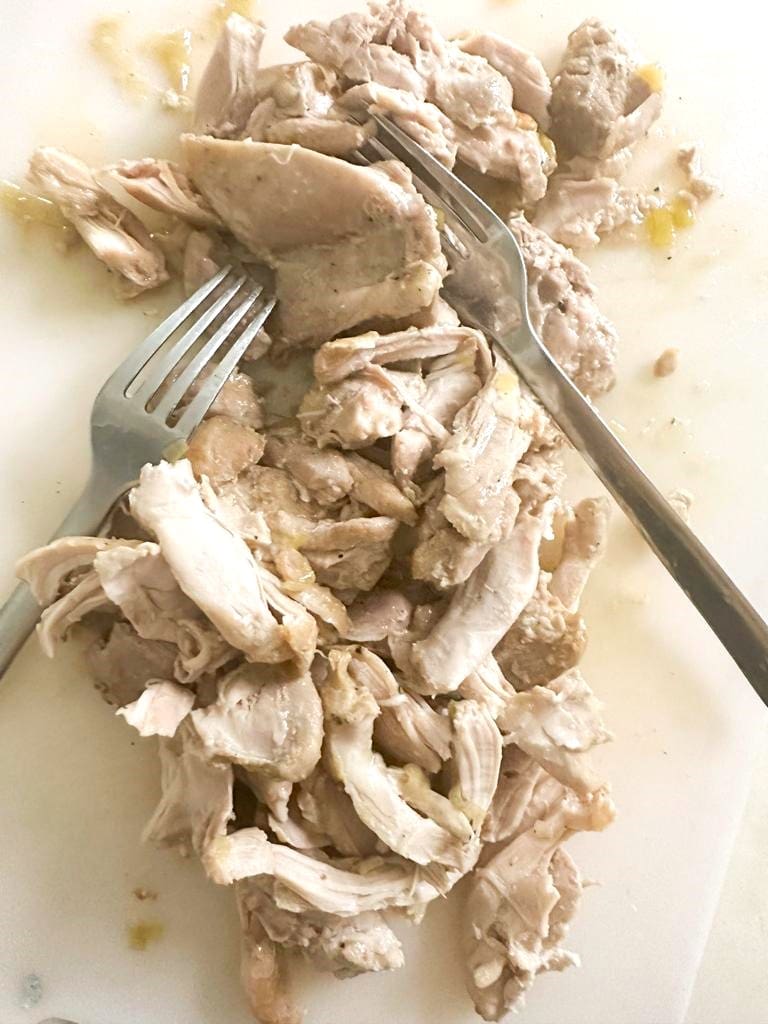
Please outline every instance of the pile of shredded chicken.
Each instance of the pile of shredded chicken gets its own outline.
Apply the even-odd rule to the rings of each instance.
[[[299,1021],[284,973],[284,953],[293,949],[340,977],[400,967],[404,955],[389,922],[396,913],[417,920],[467,874],[462,918],[469,993],[481,1017],[496,1021],[519,1002],[538,974],[578,962],[562,944],[581,895],[580,875],[564,844],[576,831],[604,829],[614,814],[607,783],[590,764],[590,750],[609,738],[598,703],[578,667],[587,638],[579,607],[586,581],[605,544],[608,511],[602,498],[571,506],[562,496],[561,434],[478,330],[463,325],[440,291],[447,272],[437,221],[400,163],[361,166],[347,159],[373,133],[368,111],[382,112],[485,194],[503,196],[528,266],[532,320],[554,354],[583,391],[594,397],[612,385],[616,332],[598,310],[589,273],[567,245],[594,244],[603,232],[640,215],[652,201],[620,185],[617,175],[661,108],[629,44],[595,19],[575,30],[553,83],[533,54],[489,32],[447,40],[405,0],[374,0],[366,12],[295,27],[285,37],[307,60],[260,69],[261,26],[231,15],[200,85],[194,131],[182,138],[183,165],[148,158],[94,171],[60,150],[40,148],[31,161],[31,181],[58,207],[132,295],[177,273],[193,291],[226,260],[267,263],[274,271],[279,306],[249,352],[248,372],[234,374],[179,461],[146,466],[127,500],[131,539],[68,537],[27,555],[18,568],[43,608],[39,637],[48,655],[82,619],[96,632],[89,663],[104,697],[141,736],[159,736],[162,798],[144,838],[198,857],[212,881],[232,888],[242,921],[242,979],[255,1016],[267,1024]],[[272,343],[281,350],[314,348],[313,379],[290,420],[267,415],[257,390],[259,363]],[[184,250],[174,264],[133,212],[144,204],[175,219]],[[693,201],[712,191],[691,150],[680,157]]]

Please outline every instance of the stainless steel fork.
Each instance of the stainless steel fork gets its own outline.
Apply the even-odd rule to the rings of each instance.
[[[263,286],[227,267],[221,270],[160,324],[108,379],[95,400],[91,417],[92,468],[90,478],[80,498],[52,538],[97,534],[108,513],[145,464],[171,455],[198,425],[275,305],[275,298],[264,298]],[[19,585],[0,611],[0,678],[36,624],[40,611],[26,585]],[[205,377],[200,377],[249,313],[256,313]],[[195,314],[199,315],[167,350],[159,351]],[[199,387],[187,405],[181,403],[198,379]],[[207,333],[223,315],[225,321],[207,338]]]
[[[526,267],[518,241],[501,219],[469,188],[389,120],[375,114],[377,133],[360,152],[361,160],[398,159],[410,168],[416,189],[445,217],[440,233],[451,270],[443,290],[464,320],[479,327],[505,356],[619,504],[723,644],[764,703],[768,706],[768,626],[696,536],[673,510],[587,400],[557,365],[532,327],[528,311]]]

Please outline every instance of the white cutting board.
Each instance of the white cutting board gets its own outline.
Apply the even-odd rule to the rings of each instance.
[[[667,114],[652,136],[646,181],[668,173],[674,145],[691,138],[703,141],[706,164],[724,182],[726,197],[711,204],[668,260],[642,247],[606,247],[590,258],[606,310],[621,331],[620,383],[602,409],[663,488],[686,487],[695,493],[693,523],[761,609],[768,612],[766,501],[768,262],[766,255],[768,147],[757,97],[763,77],[765,28],[747,0],[735,0],[701,23],[703,4],[665,0],[480,3],[428,2],[445,30],[488,24],[535,48],[552,66],[570,28],[590,13],[623,25],[668,72]],[[237,986],[237,924],[230,894],[207,883],[195,865],[138,845],[139,832],[158,794],[153,747],[114,718],[91,689],[75,650],[48,664],[31,643],[5,679],[0,703],[0,1022],[24,1024],[55,1013],[88,1024],[242,1024],[248,1020]],[[570,940],[585,966],[538,982],[523,1018],[529,1024],[678,1024],[682,1021],[749,779],[749,765],[765,713],[728,659],[620,515],[616,514],[609,557],[595,574],[586,604],[592,639],[585,665],[594,688],[605,700],[617,741],[600,758],[614,781],[620,818],[606,835],[578,837],[571,845],[586,875],[602,883],[588,892]],[[91,399],[106,374],[172,302],[172,295],[151,296],[123,309],[112,300],[106,276],[86,253],[52,254],[42,230],[23,233],[0,217],[3,355],[0,413],[0,588],[10,587],[13,558],[49,535],[72,502],[86,474],[86,422]],[[102,0],[0,2],[0,175],[19,176],[34,144],[65,143],[94,162],[167,151],[178,124],[171,115],[121,101],[83,42],[93,16],[125,8]],[[407,967],[397,974],[340,983],[301,971],[310,1024],[470,1024],[455,937],[459,903],[433,907],[421,931],[406,930]],[[265,56],[282,57],[279,33],[293,20],[343,11],[346,2],[263,2],[262,12],[274,30]],[[132,25],[172,29],[195,20],[203,6],[131,0]],[[161,922],[164,936],[142,954],[128,948],[127,926],[139,920]],[[664,382],[651,377],[650,363],[669,344],[681,348],[680,370]],[[19,1007],[22,978],[32,971],[43,980],[44,1000],[32,1010]],[[130,894],[139,885],[159,892],[156,903],[140,903]],[[749,1024],[764,1024],[759,1006]]]

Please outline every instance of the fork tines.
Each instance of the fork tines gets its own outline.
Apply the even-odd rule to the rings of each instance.
[[[207,410],[274,308],[275,297],[264,297],[264,286],[252,280],[243,273],[234,273],[231,267],[225,267],[207,282],[153,331],[139,348],[108,381],[105,388],[139,404],[157,419],[167,422],[181,410],[176,426],[181,430],[193,430]],[[191,320],[182,335],[167,348],[162,347]],[[185,405],[184,400],[194,386],[194,397]],[[205,374],[210,363],[215,367]]]
[[[359,162],[367,164],[378,159],[397,159],[409,167],[416,187],[433,207],[443,211],[447,224],[455,238],[467,231],[474,241],[485,242],[488,238],[488,228],[495,219],[493,212],[466,186],[455,175],[386,117],[373,113],[371,117],[376,125],[376,135],[370,138],[358,153]]]

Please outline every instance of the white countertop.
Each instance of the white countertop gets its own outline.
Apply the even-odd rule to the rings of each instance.
[[[616,786],[620,817],[605,835],[576,837],[574,853],[587,874],[603,884],[588,891],[570,943],[583,956],[583,969],[540,980],[520,1020],[530,1024],[681,1024],[735,1024],[768,1024],[766,834],[765,753],[735,849],[730,855],[766,715],[718,645],[621,516],[616,514],[608,557],[595,574],[585,609],[592,636],[585,666],[617,737],[601,757]],[[768,611],[768,553],[766,549],[768,322],[768,137],[761,131],[766,12],[749,0],[734,0],[714,18],[700,2],[659,0],[486,0],[469,7],[460,0],[424,0],[447,31],[489,23],[553,61],[579,19],[593,13],[625,28],[668,72],[667,111],[648,146],[648,184],[668,175],[677,143],[701,139],[706,167],[724,184],[725,197],[712,203],[668,260],[643,248],[602,247],[590,256],[604,311],[621,330],[620,381],[601,408],[662,488],[686,487],[694,492],[693,524],[763,612]],[[95,699],[71,650],[52,665],[28,648],[10,674],[0,716],[0,799],[10,842],[0,845],[0,1021],[25,1024],[36,1019],[18,1008],[17,978],[38,969],[47,984],[42,1011],[95,1024],[239,1024],[246,1021],[236,979],[236,925],[229,895],[203,883],[194,867],[136,844],[157,787],[157,768],[148,751]],[[5,379],[15,381],[0,405],[0,589],[10,584],[12,559],[52,531],[85,478],[85,425],[92,396],[109,371],[168,306],[169,296],[150,296],[123,310],[113,302],[104,273],[85,252],[59,257],[44,238],[1,222]],[[95,16],[131,8],[131,25],[176,28],[206,8],[204,1],[28,0],[23,5],[6,2],[0,48],[2,176],[18,177],[34,144],[65,144],[94,162],[165,152],[179,124],[155,107],[126,107],[87,54],[85,32]],[[354,1017],[357,1023],[470,1024],[473,1018],[461,989],[459,952],[445,940],[460,910],[453,901],[430,912],[424,929],[407,940],[408,965],[397,975],[338,984],[325,978],[308,985],[311,1024]],[[166,937],[144,955],[133,954],[125,946],[125,916],[135,912],[130,889],[141,884],[159,888]],[[359,0],[262,0],[261,9],[274,30],[294,20],[355,7]],[[654,358],[672,343],[681,349],[680,370],[662,383],[649,372]],[[266,59],[280,53],[271,35]]]
[[[765,868],[768,853],[768,729],[755,761],[753,778],[742,822],[735,841],[718,905],[689,1004],[686,1024],[766,1024],[768,1016],[768,874]]]

